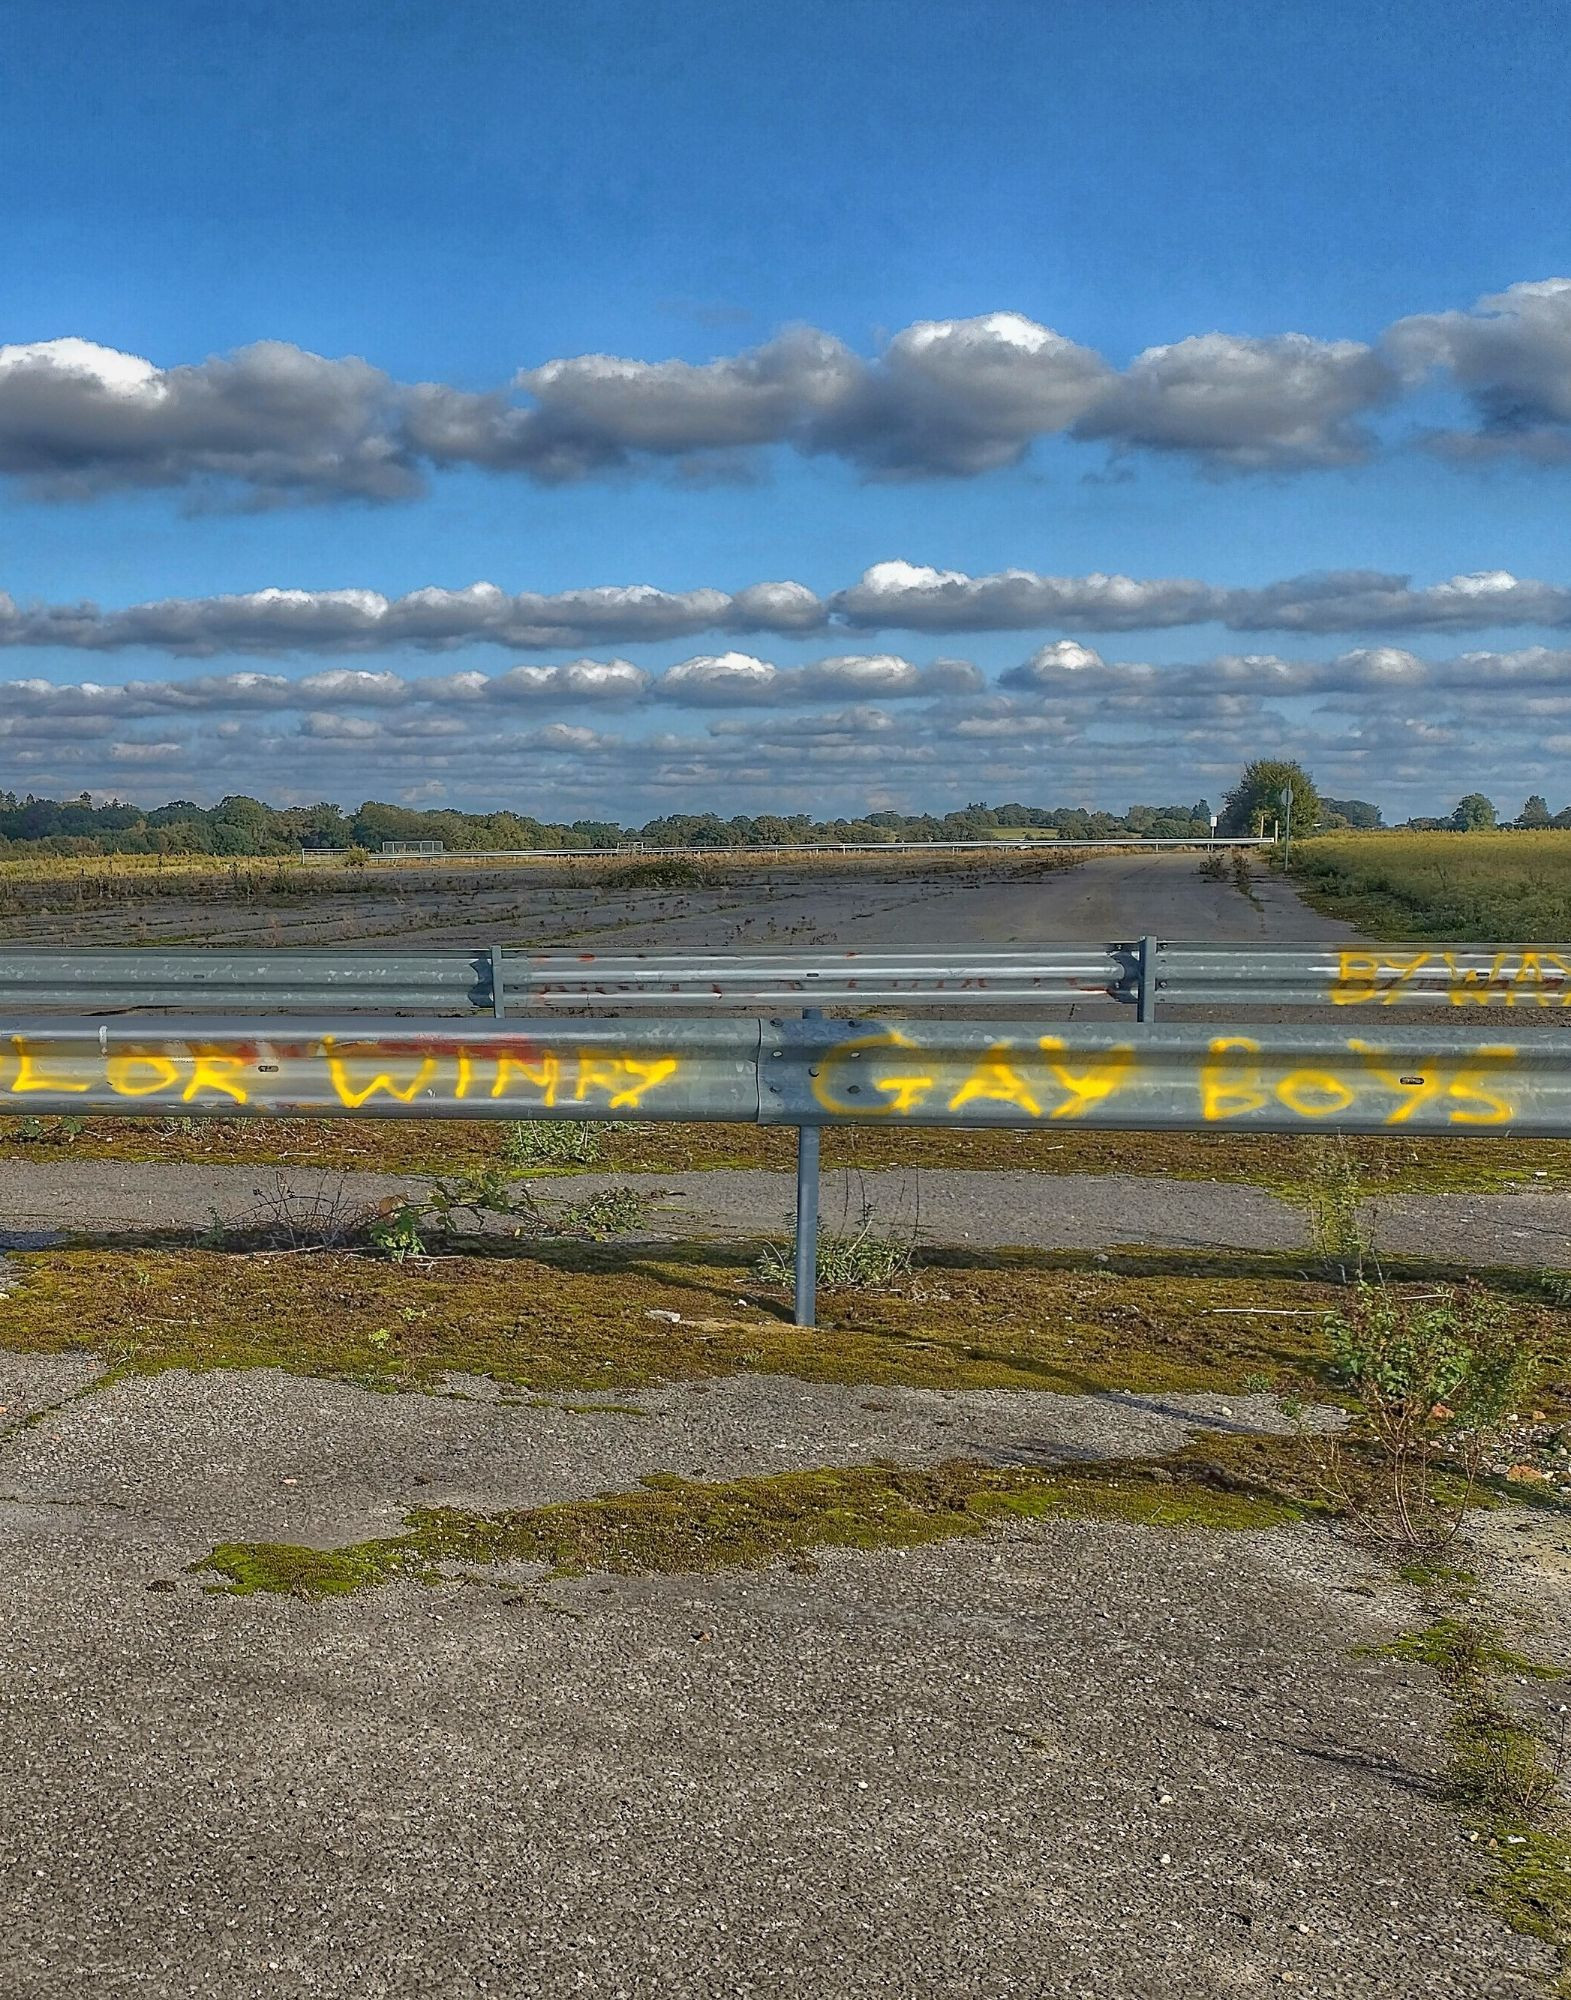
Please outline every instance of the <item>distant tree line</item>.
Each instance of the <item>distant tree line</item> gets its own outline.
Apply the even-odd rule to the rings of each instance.
[[[1190,838],[1210,830],[1209,803],[1136,805],[1121,815],[1077,807],[1046,808],[1014,803],[993,807],[979,803],[943,815],[876,812],[861,817],[817,820],[803,814],[720,817],[712,813],[667,815],[630,828],[608,820],[544,821],[524,813],[419,810],[373,801],[350,812],[331,802],[277,809],[246,795],[230,795],[209,808],[181,799],[149,810],[125,803],[95,804],[88,794],[65,802],[0,791],[0,853],[73,855],[122,854],[280,856],[300,851],[379,850],[384,842],[440,841],[448,851],[523,850],[564,847],[608,849],[636,840],[651,846],[716,848],[826,842],[879,843],[973,839],[1017,833],[1077,839],[1123,836]]]
[[[943,815],[878,811],[860,817],[816,820],[807,815],[671,814],[628,828],[609,820],[546,821],[510,811],[483,813],[414,809],[370,800],[352,812],[330,802],[277,809],[245,795],[230,795],[209,808],[181,799],[149,810],[125,803],[95,804],[88,794],[65,802],[0,791],[0,854],[284,856],[300,851],[379,850],[384,842],[439,842],[450,852],[560,848],[610,849],[635,840],[653,847],[783,846],[814,842],[872,844],[1034,835],[1076,840],[1128,837],[1192,839],[1209,833],[1212,815],[1209,803],[1133,805],[1122,814],[1075,807],[973,804]],[[1294,833],[1379,828],[1384,824],[1379,806],[1366,801],[1324,797],[1301,766],[1287,760],[1260,760],[1247,767],[1219,810],[1222,833],[1246,834],[1281,830],[1290,793]],[[1490,799],[1468,794],[1447,818],[1410,820],[1409,828],[1470,830],[1502,824]],[[1571,827],[1571,806],[1552,816],[1543,797],[1533,795],[1512,824],[1520,828]]]

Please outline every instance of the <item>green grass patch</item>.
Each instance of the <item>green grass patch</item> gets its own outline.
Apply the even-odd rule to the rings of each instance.
[[[1481,1836],[1493,1871],[1482,1892],[1511,1926],[1554,1947],[1562,1962],[1557,1990],[1571,1995],[1571,1841],[1561,1789],[1561,1746],[1553,1751],[1500,1693],[1503,1679],[1562,1680],[1567,1670],[1530,1659],[1505,1643],[1498,1633],[1466,1616],[1440,1615],[1426,1628],[1404,1635],[1380,1651],[1393,1658],[1416,1661],[1439,1673],[1452,1702],[1450,1796],[1469,1830]]]
[[[1294,844],[1292,872],[1306,899],[1322,910],[1353,922],[1373,936],[1454,941],[1552,943],[1571,939],[1571,832],[1533,831],[1339,834]]]

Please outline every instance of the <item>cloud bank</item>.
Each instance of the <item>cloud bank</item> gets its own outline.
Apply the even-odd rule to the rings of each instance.
[[[376,796],[484,807],[505,804],[549,818],[624,817],[703,807],[740,811],[945,807],[970,798],[1092,804],[1219,795],[1248,757],[1279,752],[1304,757],[1331,795],[1375,798],[1392,811],[1432,810],[1479,786],[1513,811],[1530,790],[1566,803],[1565,752],[1571,748],[1571,647],[1465,651],[1431,659],[1389,644],[1360,647],[1305,661],[1240,651],[1173,667],[1113,657],[1077,639],[1045,644],[990,684],[963,662],[916,663],[891,654],[832,655],[808,668],[787,668],[746,653],[699,655],[657,677],[620,658],[423,677],[338,666],[300,678],[240,672],[177,682],[10,683],[0,704],[9,786],[61,795],[88,789],[144,799],[250,792],[285,801]]]
[[[273,588],[245,594],[170,599],[112,610],[93,605],[20,604],[0,591],[0,648],[55,647],[102,654],[141,648],[194,659],[236,655],[343,655],[398,648],[438,652],[479,645],[526,651],[684,639],[706,633],[790,636],[896,630],[938,635],[1055,628],[1086,633],[1134,632],[1214,623],[1239,632],[1462,632],[1514,626],[1571,627],[1571,586],[1521,579],[1505,571],[1476,572],[1421,586],[1406,575],[1356,570],[1322,572],[1244,589],[1190,579],[1142,579],[1113,574],[1055,576],[1017,569],[979,576],[896,561],[875,564],[852,586],[821,597],[797,582],[763,582],[732,593],[710,587],[674,593],[646,585],[595,587],[553,594],[511,593],[485,581],[458,589],[424,588],[393,599],[365,588],[313,591]]]
[[[328,358],[268,339],[219,357],[167,367],[77,336],[0,345],[0,468],[46,497],[82,499],[119,488],[173,487],[261,506],[300,501],[401,501],[419,492],[432,468],[467,466],[550,484],[663,466],[694,477],[725,471],[768,447],[837,458],[871,478],[976,477],[1019,463],[1039,439],[1058,435],[1125,453],[1177,454],[1209,474],[1283,474],[1357,465],[1380,447],[1370,422],[1434,377],[1454,393],[1469,421],[1431,432],[1426,442],[1455,462],[1512,457],[1546,466],[1571,461],[1571,278],[1516,283],[1469,308],[1406,316],[1371,342],[1285,331],[1257,336],[1210,330],[1146,348],[1122,368],[1067,335],[1013,311],[913,323],[865,356],[828,331],[797,326],[754,348],[699,363],[586,353],[523,366],[510,383],[482,393],[439,382],[398,382],[363,358]]]

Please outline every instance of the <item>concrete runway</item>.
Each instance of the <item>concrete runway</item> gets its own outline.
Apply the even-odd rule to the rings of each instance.
[[[109,1378],[92,1358],[0,1353],[0,1992],[6,2000],[559,2000],[1248,2000],[1279,1991],[1336,2000],[1529,2000],[1545,1991],[1553,1954],[1506,1929],[1480,1894],[1489,1870],[1445,1797],[1448,1713],[1435,1676],[1373,1650],[1425,1618],[1413,1590],[1329,1530],[1305,1525],[1239,1535],[1060,1520],[904,1552],[835,1551],[756,1573],[548,1580],[535,1571],[326,1601],[208,1596],[187,1566],[224,1539],[278,1538],[327,1545],[393,1531],[411,1505],[506,1506],[619,1490],[661,1471],[696,1479],[885,1460],[1043,1463],[1176,1449],[1197,1428],[1280,1428],[1269,1399],[861,1389],[753,1375],[525,1406],[465,1377],[439,1395],[391,1395],[260,1371]],[[615,943],[1000,943],[1163,935],[1307,942],[1349,935],[1261,875],[1255,902],[1197,875],[1195,855],[1107,857],[1037,879],[784,885],[745,904],[708,893],[565,913]],[[924,1173],[923,1226],[934,1241],[1297,1248],[1304,1216],[1264,1189],[1008,1174]],[[32,1161],[0,1165],[0,1217],[10,1241],[241,1218],[275,1188],[270,1170]],[[1571,1216],[1562,1197],[1529,1195],[1386,1203],[1378,1226],[1420,1254],[1545,1263]],[[784,1228],[789,1175],[665,1174],[657,1227],[679,1234]],[[868,1190],[890,1227],[905,1227],[911,1176],[825,1177],[826,1222]],[[421,944],[532,936],[494,910],[418,933]],[[387,1176],[326,1176],[356,1198],[401,1187]]]

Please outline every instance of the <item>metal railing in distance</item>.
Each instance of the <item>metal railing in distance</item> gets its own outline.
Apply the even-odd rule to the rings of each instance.
[[[1137,964],[1130,948],[1096,945],[995,948],[949,947],[923,952],[750,952],[506,953],[507,990],[523,1004],[550,1008],[602,1003],[624,1008],[734,1005],[755,1008],[842,1005],[863,1006],[913,1000],[950,1005],[974,1001],[1033,1004],[1132,999]]]
[[[1381,1010],[1390,1007],[1571,1008],[1571,945],[1359,945],[1292,948],[1187,943],[1150,938],[1114,943],[855,951],[531,951],[494,946],[471,951],[108,949],[0,951],[0,1011],[111,1015],[131,1011],[455,1015],[514,1012],[749,1011],[819,1008],[1112,1005],[1134,1009],[1145,1024],[1174,1007],[1207,1007],[1241,1015],[1267,1007]]]
[[[111,1013],[140,1009],[329,1013],[363,1009],[386,1013],[454,1014],[560,1008],[736,1008],[756,1010],[805,1004],[863,1006],[903,1001],[1021,1003],[1132,1000],[1136,959],[1115,946],[1087,946],[911,952],[649,953],[534,953],[498,948],[472,952],[386,953],[281,948],[269,951],[155,950],[0,951],[0,1010]]]
[[[364,1008],[386,1013],[454,1014],[491,1008],[491,968],[488,952],[367,952],[289,948],[250,951],[221,948],[165,949],[0,950],[0,1010],[112,1013],[135,1009],[263,1013],[302,1010],[319,1013]]]

